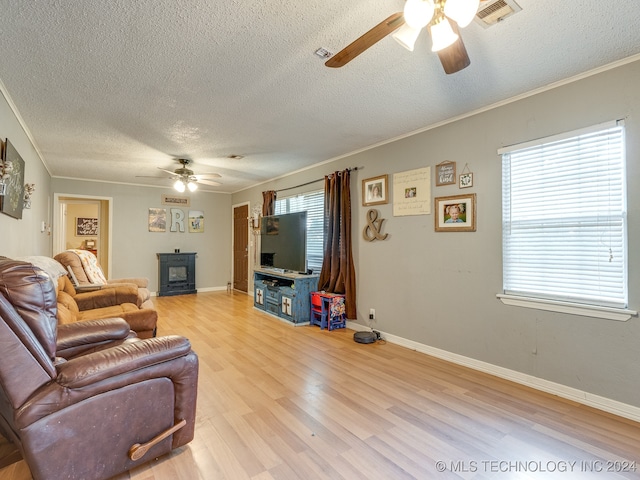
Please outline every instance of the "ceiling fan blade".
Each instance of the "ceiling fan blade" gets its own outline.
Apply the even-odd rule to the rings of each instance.
[[[458,39],[450,46],[437,52],[439,58],[446,74],[453,74],[469,66],[470,64],[470,59],[468,55],[458,28],[454,21],[450,21],[453,31],[458,34]]]
[[[170,179],[173,177],[161,176],[154,176],[140,175],[136,175],[135,178],[152,178],[162,180]]]
[[[160,170],[163,171],[172,175],[178,175],[175,172],[164,169],[160,167],[156,167]]]
[[[220,175],[216,173],[204,173],[202,174],[197,174],[193,175],[198,179],[209,178],[221,178],[221,175]]]
[[[403,12],[396,12],[361,36],[342,50],[331,57],[325,64],[328,67],[335,68],[342,67],[369,48],[382,39],[393,32],[404,24]]]
[[[208,180],[204,180],[198,179],[197,182],[198,183],[206,185],[215,186],[220,186],[221,184],[221,183]]]

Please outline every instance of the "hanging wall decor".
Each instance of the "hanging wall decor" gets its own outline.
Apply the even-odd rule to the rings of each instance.
[[[393,216],[420,215],[431,214],[431,167],[424,167],[417,169],[395,173],[393,175]]]
[[[456,183],[456,163],[452,161],[447,161],[443,162],[435,166],[436,172],[436,186],[440,186],[454,184]]]
[[[166,221],[167,213],[165,208],[149,208],[148,221],[148,228],[149,232],[166,232]]]
[[[189,225],[189,233],[204,233],[204,211],[198,211],[190,210],[188,215]]]
[[[435,231],[440,232],[450,231],[457,232],[476,232],[476,194],[475,194],[460,195],[444,197],[438,197],[434,199],[435,203]]]
[[[76,217],[76,236],[96,236],[98,233],[98,218]]]
[[[31,207],[31,197],[35,190],[35,184],[33,183],[28,183],[24,185],[24,208],[26,209],[30,209]]]
[[[388,176],[387,174],[362,180],[362,205],[365,206],[384,204],[388,204]]]
[[[21,219],[23,210],[24,200],[24,182],[25,162],[7,138],[2,149],[2,157],[0,161],[2,170],[2,179],[4,195],[0,196],[0,211],[17,219]]]
[[[459,176],[459,188],[468,188],[473,186],[473,174],[469,169],[468,164],[465,164],[465,166],[463,170]]]

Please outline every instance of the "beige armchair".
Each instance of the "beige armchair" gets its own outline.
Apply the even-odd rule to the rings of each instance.
[[[148,279],[143,277],[137,277],[116,279],[108,280],[96,258],[91,252],[82,250],[75,250],[71,249],[58,254],[53,258],[71,273],[77,281],[77,286],[96,286],[96,288],[104,288],[104,285],[111,286],[118,284],[135,284],[138,288],[138,297],[137,306],[144,308],[151,308],[150,291],[148,287]]]
[[[116,317],[124,319],[139,338],[149,338],[155,336],[158,318],[157,312],[150,301],[152,308],[140,307],[135,303],[138,297],[138,291],[134,284],[116,284],[105,286],[99,290],[87,292],[77,292],[67,276],[58,278],[57,301],[57,318],[61,325],[84,321]]]

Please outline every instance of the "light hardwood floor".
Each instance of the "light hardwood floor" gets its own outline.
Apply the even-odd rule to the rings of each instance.
[[[390,344],[355,344],[352,330],[322,331],[317,327],[293,327],[252,308],[252,297],[240,293],[213,292],[154,299],[160,315],[159,335],[175,333],[188,337],[200,359],[199,391],[195,440],[185,447],[115,478],[140,480],[251,479],[379,479],[598,478],[640,478],[640,424]],[[26,480],[31,478],[24,461],[0,469],[0,480]]]

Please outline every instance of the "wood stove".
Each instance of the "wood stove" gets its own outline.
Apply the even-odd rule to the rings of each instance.
[[[195,282],[195,261],[196,253],[158,253],[159,265],[159,287],[158,296],[165,296],[187,294],[197,293]]]

